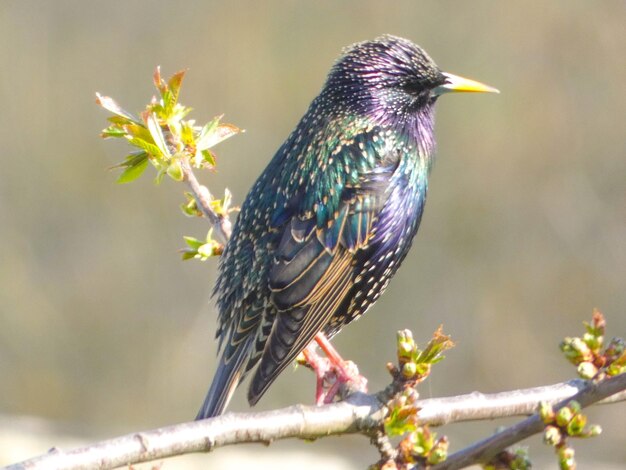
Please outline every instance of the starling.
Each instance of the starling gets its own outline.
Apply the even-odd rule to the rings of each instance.
[[[247,196],[219,264],[219,275],[214,290],[219,312],[217,334],[222,357],[197,420],[222,414],[238,383],[257,365],[249,385],[248,402],[254,406],[283,369],[321,332],[329,339],[347,324],[361,316],[376,302],[405,258],[421,221],[434,153],[434,105],[439,96],[448,92],[498,92],[483,84],[442,72],[424,50],[407,39],[387,35],[348,47],[331,70],[319,95],[252,187]]]

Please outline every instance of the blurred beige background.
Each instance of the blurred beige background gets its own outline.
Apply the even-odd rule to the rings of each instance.
[[[319,90],[341,47],[385,33],[405,36],[425,47],[443,69],[500,87],[500,96],[445,96],[439,103],[437,132],[439,150],[425,216],[412,251],[387,292],[370,313],[336,338],[343,355],[356,361],[375,391],[387,383],[385,362],[393,358],[395,331],[408,327],[424,341],[441,322],[458,344],[421,390],[422,396],[442,396],[478,390],[488,392],[553,383],[575,374],[556,348],[563,336],[577,334],[595,306],[608,318],[609,335],[626,336],[626,57],[626,3],[618,1],[488,2],[410,1],[132,2],[112,0],[107,2],[4,0],[0,1],[0,409],[5,433],[36,435],[39,428],[10,424],[22,419],[51,422],[62,434],[96,438],[193,419],[207,389],[215,366],[215,309],[209,298],[217,263],[180,262],[182,235],[204,236],[206,226],[180,214],[181,188],[169,181],[156,188],[150,175],[133,184],[119,186],[107,168],[123,158],[125,147],[98,139],[107,114],[93,103],[95,90],[114,97],[130,111],[140,110],[152,94],[151,74],[158,63],[165,75],[189,67],[181,101],[195,108],[194,117],[203,122],[220,113],[248,131],[218,147],[219,173],[201,176],[217,194],[227,185],[238,203]],[[378,457],[363,437],[343,437],[310,444],[294,441],[278,443],[267,449],[252,445],[229,451],[229,463],[243,463],[251,451],[299,461],[308,453],[328,459],[327,467],[363,468]],[[592,411],[591,418],[606,429],[603,437],[575,444],[581,463],[603,455],[607,465],[626,461],[623,431],[626,404]],[[258,409],[313,402],[314,380],[309,372],[287,370],[264,398]],[[455,449],[492,432],[498,423],[446,427]],[[34,448],[7,457],[10,444],[0,444],[0,465],[59,444],[48,436]],[[532,440],[531,456],[553,460],[538,438]],[[244,392],[240,390],[230,409],[245,410]],[[163,468],[182,468],[182,461],[171,460]],[[206,465],[217,463],[217,454],[204,457]]]

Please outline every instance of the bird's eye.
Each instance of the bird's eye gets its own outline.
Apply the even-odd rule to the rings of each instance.
[[[408,93],[414,95],[419,95],[423,90],[424,92],[424,87],[421,83],[414,81],[407,81],[402,85],[402,89]]]

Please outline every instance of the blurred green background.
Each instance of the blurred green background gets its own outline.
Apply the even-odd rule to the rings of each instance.
[[[547,2],[357,1],[109,2],[0,0],[0,413],[6,416],[28,415],[55,422],[62,431],[96,438],[193,419],[207,389],[214,369],[216,309],[209,299],[217,262],[180,262],[181,235],[204,236],[206,224],[181,216],[181,186],[168,181],[156,188],[149,175],[130,185],[114,185],[116,175],[106,170],[125,156],[125,146],[98,138],[108,115],[93,102],[96,91],[112,96],[131,112],[141,109],[153,93],[151,74],[158,63],[166,76],[182,68],[190,68],[180,99],[197,110],[192,115],[202,123],[219,113],[248,132],[218,146],[219,172],[201,176],[217,195],[228,185],[239,204],[255,179],[321,88],[327,72],[343,46],[387,32],[406,37],[423,46],[444,70],[479,80],[501,89],[500,96],[445,96],[438,105],[438,157],[431,181],[428,206],[414,248],[384,296],[363,320],[354,324],[334,341],[345,357],[355,360],[375,391],[388,384],[385,362],[393,358],[395,331],[408,327],[424,341],[441,322],[458,344],[421,389],[422,396],[443,396],[479,390],[487,392],[549,384],[573,377],[574,371],[556,349],[564,335],[578,334],[596,306],[606,314],[610,334],[626,336],[626,27],[626,2],[567,0]],[[228,453],[232,465],[249,452],[280,456],[324,455],[353,469],[376,461],[376,452],[359,436],[327,439],[311,445],[297,441],[277,443],[269,449],[245,446]],[[626,404],[590,412],[607,434],[576,445],[580,461],[602,456],[608,464],[626,461],[623,431]],[[308,370],[286,371],[263,399],[259,410],[313,400],[314,380]],[[446,427],[455,449],[492,432],[497,423]],[[551,454],[535,437],[531,455],[543,458]],[[240,390],[229,409],[246,410],[244,392]],[[182,468],[183,461],[172,460],[164,468]],[[39,453],[58,443],[43,441]],[[203,457],[210,465],[219,454]]]

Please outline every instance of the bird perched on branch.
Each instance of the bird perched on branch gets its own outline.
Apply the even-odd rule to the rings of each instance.
[[[248,403],[254,406],[278,375],[316,338],[332,362],[342,362],[329,349],[326,339],[335,335],[340,329],[366,312],[382,294],[409,250],[423,213],[434,150],[434,106],[439,96],[449,92],[498,92],[494,88],[441,71],[424,50],[406,39],[387,35],[348,47],[332,68],[322,89],[296,127],[277,152],[247,196],[219,264],[219,275],[214,291],[219,309],[218,337],[222,354],[211,386],[197,420],[221,414],[241,380],[254,369],[248,393]]]

